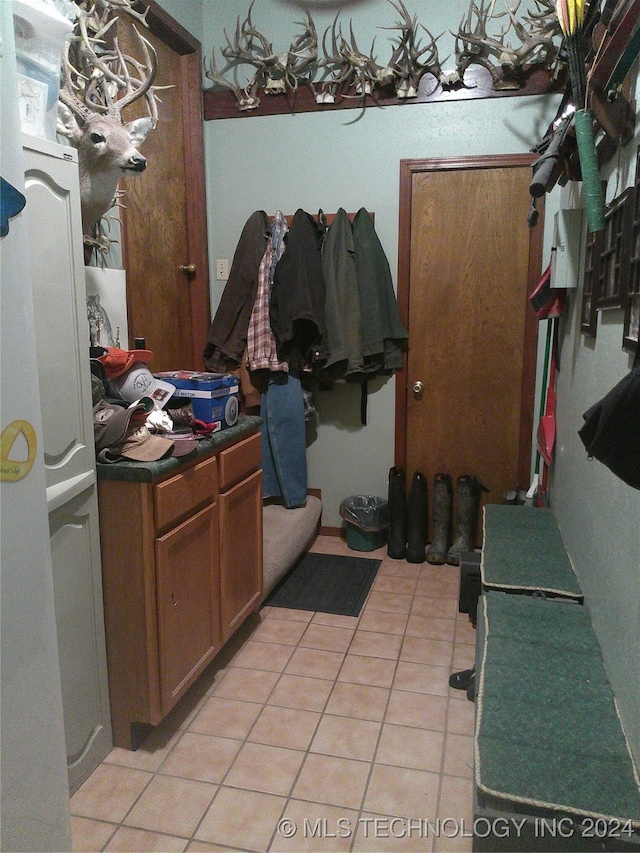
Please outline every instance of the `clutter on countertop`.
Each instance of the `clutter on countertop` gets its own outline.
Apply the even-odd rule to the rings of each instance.
[[[96,461],[109,466],[119,463],[149,463],[192,454],[202,439],[234,425],[238,420],[237,389],[238,381],[235,376],[204,374],[192,371],[167,372],[170,382],[152,375],[146,364],[153,360],[153,352],[144,348],[127,350],[111,347],[92,347],[90,353]],[[203,417],[196,418],[194,409]]]
[[[98,462],[96,468],[98,480],[113,480],[131,482],[142,482],[151,483],[159,477],[177,471],[184,462],[201,457],[214,451],[220,450],[255,432],[261,423],[260,417],[253,415],[240,415],[237,423],[232,427],[199,438],[191,456],[182,457],[166,456],[156,461],[148,462],[141,462],[129,460],[123,458],[114,464],[102,464]]]

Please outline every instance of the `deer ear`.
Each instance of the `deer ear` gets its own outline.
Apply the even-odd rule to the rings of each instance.
[[[79,142],[82,132],[75,117],[71,111],[62,101],[58,101],[57,133],[68,138],[73,142]]]
[[[126,124],[125,127],[129,135],[130,142],[134,147],[138,148],[144,141],[149,132],[154,126],[152,119],[147,117],[134,120]]]

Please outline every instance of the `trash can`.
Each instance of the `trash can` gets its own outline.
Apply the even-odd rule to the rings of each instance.
[[[385,541],[388,524],[388,501],[380,497],[372,496],[355,495],[344,499],[340,505],[340,516],[346,521],[346,535],[348,548],[359,551],[371,551],[382,546]]]

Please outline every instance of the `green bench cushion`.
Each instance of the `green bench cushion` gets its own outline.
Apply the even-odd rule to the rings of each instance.
[[[567,553],[555,516],[551,510],[522,506],[488,504],[483,507],[483,546],[480,566],[482,582],[486,588],[522,592],[532,592],[539,591],[554,595],[582,600],[583,594]]]
[[[572,602],[487,591],[483,597],[484,642],[476,702],[475,769],[477,789],[497,807],[521,810],[523,805],[555,813],[631,821],[635,829],[640,828],[640,783],[628,747],[587,609]]]

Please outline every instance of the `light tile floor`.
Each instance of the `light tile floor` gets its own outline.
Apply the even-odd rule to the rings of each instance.
[[[383,549],[358,555],[383,559],[374,584],[359,618],[264,607],[243,626],[172,712],[135,753],[115,748],[71,799],[74,850],[79,851],[370,851],[471,851],[474,706],[463,692],[448,688],[449,673],[473,666],[475,632],[466,615],[458,613],[459,569],[391,560]],[[314,551],[354,554],[339,537],[317,538]]]

